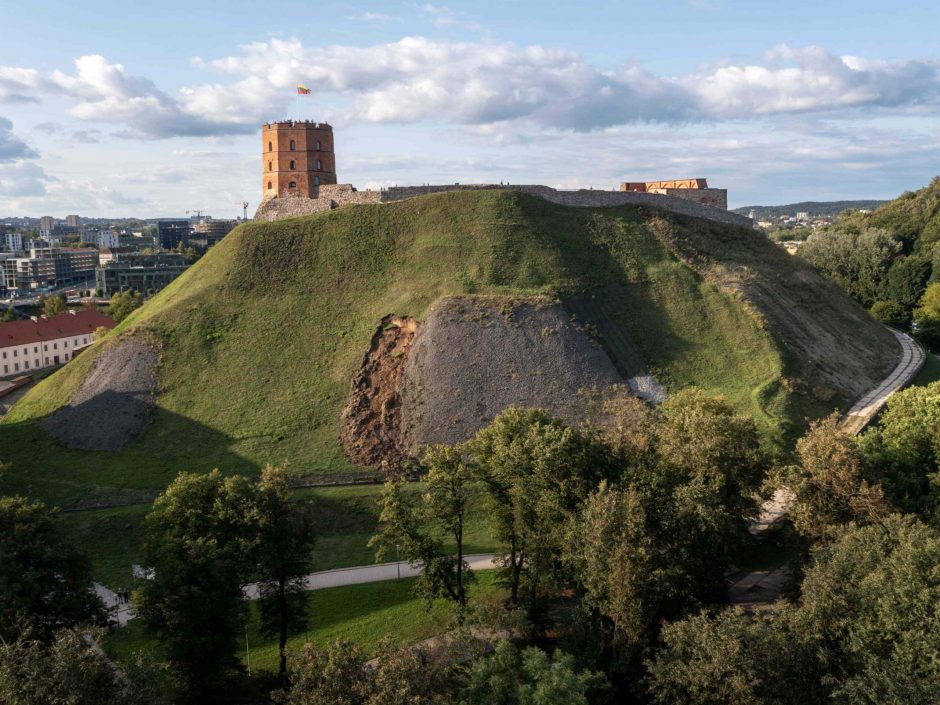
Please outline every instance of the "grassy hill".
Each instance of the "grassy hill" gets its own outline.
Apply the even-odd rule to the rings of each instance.
[[[385,205],[359,206],[273,223],[246,223],[93,348],[32,389],[0,424],[0,455],[13,466],[0,477],[0,491],[24,492],[64,506],[145,502],[180,471],[220,468],[228,472],[256,472],[263,464],[287,461],[296,474],[343,478],[364,472],[348,460],[337,442],[341,413],[356,371],[380,320],[389,313],[422,319],[435,300],[448,295],[542,296],[560,301],[582,321],[592,324],[618,369],[634,368],[638,356],[670,391],[693,385],[726,397],[743,412],[753,416],[771,441],[780,443],[806,420],[846,401],[850,393],[832,382],[834,370],[850,370],[852,379],[874,379],[893,364],[894,342],[837,288],[752,230],[633,206],[605,209],[568,208],[514,192],[483,191],[440,194]],[[40,427],[41,420],[65,404],[86,377],[97,354],[123,336],[140,334],[159,342],[161,359],[155,415],[147,432],[118,453],[69,450],[53,442]],[[824,332],[830,338],[811,361],[805,353]]]

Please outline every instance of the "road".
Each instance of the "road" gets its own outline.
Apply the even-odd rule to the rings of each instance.
[[[413,567],[405,561],[394,562],[313,572],[305,577],[306,590],[312,591],[338,587],[416,577],[421,573],[421,567]],[[101,584],[93,583],[94,590],[108,609],[119,626],[124,626],[135,617],[132,607],[126,603],[122,604],[117,594]],[[496,569],[494,554],[472,554],[464,557],[472,570]],[[259,596],[259,585],[251,582],[242,589],[247,600],[256,600]]]
[[[857,435],[874,419],[890,397],[912,381],[925,362],[925,351],[911,336],[891,328],[901,347],[901,358],[893,370],[881,383],[858,400],[845,414],[842,423],[842,428],[851,435]],[[787,566],[774,569],[737,573],[729,576],[729,600],[734,604],[754,606],[766,605],[776,600],[788,576]],[[784,518],[795,497],[787,488],[779,488],[770,499],[763,503],[758,517],[749,528],[751,535],[758,536]]]

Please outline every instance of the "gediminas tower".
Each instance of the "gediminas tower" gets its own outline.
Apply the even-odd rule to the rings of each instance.
[[[336,184],[337,180],[332,127],[328,124],[308,121],[285,121],[265,124],[262,129],[263,169],[263,199],[295,195],[316,199],[319,185]]]

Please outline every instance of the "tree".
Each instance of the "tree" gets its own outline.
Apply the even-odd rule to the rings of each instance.
[[[123,320],[143,304],[143,296],[139,292],[131,291],[124,291],[122,292],[115,292],[111,297],[108,312],[111,318],[118,322]]]
[[[665,603],[682,601],[676,588],[682,581],[672,564],[659,562],[669,558],[661,554],[646,526],[647,518],[642,498],[637,491],[630,489],[620,490],[603,484],[587,500],[568,542],[567,559],[584,590],[586,602],[596,608],[612,621],[618,638],[636,646],[645,643],[663,611]]]
[[[377,559],[382,560],[390,549],[397,547],[410,565],[422,565],[422,572],[416,582],[416,591],[430,599],[442,597],[452,600],[458,606],[458,619],[462,620],[467,599],[466,584],[473,578],[464,556],[464,531],[467,507],[473,491],[474,476],[464,459],[461,446],[441,446],[429,447],[422,460],[428,469],[426,479],[427,489],[419,499],[407,492],[403,480],[393,480],[386,483],[380,520],[380,531],[369,544],[377,547]],[[454,549],[451,554],[440,537],[441,533],[453,541]]]
[[[917,307],[914,311],[914,320],[917,337],[933,349],[940,347],[940,281],[929,285],[918,303]]]
[[[801,248],[800,255],[810,261],[815,267],[834,280],[846,291],[867,306],[884,296],[885,281],[892,266],[902,250],[903,244],[886,230],[871,228],[862,229],[836,226],[813,234]]]
[[[8,322],[12,321],[17,320],[17,316],[13,306],[6,307],[0,308],[0,323],[4,322]]]
[[[57,630],[81,625],[104,624],[104,608],[91,589],[91,567],[87,559],[68,542],[56,513],[39,502],[16,496],[0,497],[0,584],[2,591],[0,602],[0,639],[11,640],[28,627],[35,638],[50,639]]]
[[[788,467],[779,481],[794,493],[795,499],[789,515],[797,531],[814,540],[824,538],[834,526],[852,521],[867,523],[880,521],[893,510],[885,498],[880,485],[871,485],[862,477],[862,457],[854,440],[840,428],[840,417],[837,412],[823,420],[814,422],[805,436],[798,441],[796,448],[799,465]]]
[[[50,318],[66,311],[66,303],[63,297],[59,296],[50,296],[48,297],[40,297],[40,302],[43,309],[43,315]]]
[[[608,459],[606,449],[596,440],[565,425],[542,410],[532,410],[510,407],[477,434],[469,447],[486,492],[488,511],[496,538],[500,543],[504,579],[510,589],[510,601],[517,604],[523,579],[527,581],[530,598],[534,598],[539,584],[556,577],[565,524],[574,517],[580,504],[600,479],[606,475]]]
[[[422,651],[382,641],[377,648],[378,658],[368,665],[360,648],[347,642],[335,642],[322,649],[307,643],[300,656],[299,662],[290,675],[290,691],[280,699],[286,705],[442,705],[453,702],[456,679],[443,664],[429,659]]]
[[[651,702],[663,705],[812,705],[827,702],[820,678],[821,670],[810,644],[793,631],[789,624],[789,608],[784,607],[768,614],[749,614],[729,607],[714,615],[703,612],[666,625],[662,628],[662,645],[647,662],[647,681]]]
[[[849,525],[838,530],[833,541],[817,547],[803,583],[801,604],[794,615],[795,629],[820,652],[833,690],[829,701],[857,705],[877,703],[904,703],[908,705],[935,704],[940,690],[940,615],[935,606],[940,603],[940,533],[913,517],[894,514],[872,527]]]
[[[249,479],[239,476],[224,478],[217,469],[207,474],[180,474],[157,499],[145,522],[146,537],[144,547],[146,564],[154,570],[154,578],[143,583],[135,595],[138,611],[147,626],[165,645],[168,657],[181,676],[191,698],[196,701],[220,697],[220,687],[238,663],[235,653],[238,637],[244,625],[243,582],[252,569],[251,558],[256,555],[256,491]]]
[[[870,314],[877,320],[888,325],[899,327],[905,327],[910,321],[910,313],[900,304],[895,301],[878,300],[870,307]]]
[[[585,705],[589,703],[588,695],[603,689],[607,679],[600,673],[576,671],[572,657],[559,651],[550,656],[537,647],[528,647],[521,651],[506,640],[497,645],[494,655],[476,660],[469,669],[466,687],[461,691],[460,705]]]
[[[747,535],[748,522],[757,512],[756,493],[762,481],[769,461],[761,446],[759,434],[752,420],[740,415],[722,398],[710,398],[699,390],[689,389],[673,394],[660,406],[653,451],[648,464],[638,469],[628,480],[640,493],[648,512],[653,512],[652,523],[657,539],[663,542],[689,576],[697,597],[710,601],[723,599],[726,589],[723,577],[732,553]]]
[[[302,630],[307,622],[305,576],[312,571],[312,550],[315,539],[312,520],[305,506],[290,501],[290,485],[286,470],[269,465],[263,469],[259,489],[256,517],[257,527],[257,568],[259,576],[261,627],[266,636],[277,636],[279,644],[279,671],[282,676],[287,672],[287,642],[289,634]]]
[[[935,382],[923,387],[910,387],[891,396],[880,416],[878,425],[870,428],[859,438],[859,447],[869,473],[881,482],[889,499],[905,511],[919,511],[926,517],[932,517],[937,510],[940,488],[938,472],[940,465],[940,383]]]
[[[133,704],[152,705],[163,702],[159,695],[161,683],[152,679],[155,673],[149,666],[132,669],[131,677],[118,671],[99,650],[92,646],[79,632],[72,630],[59,630],[48,643],[35,639],[29,631],[10,642],[0,641],[0,702],[11,705],[129,705]]]

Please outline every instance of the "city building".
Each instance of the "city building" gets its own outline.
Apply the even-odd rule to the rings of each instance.
[[[166,286],[190,266],[184,255],[172,253],[149,254],[127,253],[116,253],[112,250],[108,263],[98,267],[95,273],[96,287],[102,296],[110,297],[115,292],[131,290],[143,293],[158,291]]]
[[[81,219],[79,215],[76,215],[66,215],[66,225],[70,227],[81,227]]]
[[[710,188],[704,178],[677,180],[641,182],[624,182],[620,184],[620,191],[626,191],[652,193],[677,197],[714,207],[727,211],[727,189]]]
[[[95,233],[93,239],[88,239],[87,241],[95,243],[99,250],[115,248],[120,246],[120,234],[109,229],[105,230],[101,230]]]
[[[179,219],[172,220],[162,220],[157,222],[157,234],[156,238],[160,247],[167,250],[175,249],[182,243],[184,247],[189,247],[189,240],[192,230],[189,220]]]
[[[198,249],[205,251],[219,242],[238,225],[238,221],[232,220],[214,220],[210,218],[204,218],[197,223],[190,238],[191,244]]]
[[[98,265],[98,250],[91,248],[60,248],[48,246],[31,247],[28,257],[15,257],[4,259],[0,263],[4,270],[4,285],[7,291],[30,291],[51,289],[75,283],[81,283],[94,277],[95,269]]]
[[[136,253],[138,250],[133,247],[116,247],[99,250],[99,266],[103,266],[113,261],[117,261],[121,255]]]
[[[295,195],[316,199],[320,184],[336,184],[337,180],[332,127],[328,124],[308,121],[286,121],[265,124],[262,129],[263,171],[263,197],[267,199]]]
[[[23,243],[22,236],[19,232],[11,231],[0,234],[0,251],[11,253],[18,253],[23,252]]]
[[[39,233],[41,237],[46,238],[51,237],[55,224],[55,218],[51,216],[42,216],[39,220]]]
[[[0,376],[8,376],[40,369],[65,363],[86,347],[92,343],[94,331],[102,327],[110,329],[117,325],[113,319],[94,309],[69,310],[48,319],[43,316],[25,320],[0,323]]]

